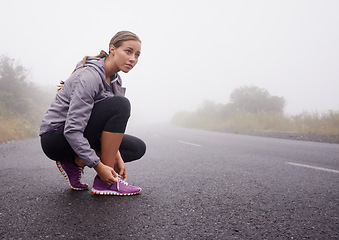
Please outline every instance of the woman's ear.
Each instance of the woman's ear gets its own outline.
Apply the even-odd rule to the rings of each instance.
[[[114,45],[110,45],[110,49],[109,47],[110,53],[112,53],[113,57],[115,55],[115,51],[116,47],[115,49]]]

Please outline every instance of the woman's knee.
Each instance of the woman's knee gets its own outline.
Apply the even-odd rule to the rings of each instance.
[[[128,98],[121,96],[115,96],[111,98],[110,99],[112,106],[112,108],[116,108],[118,112],[119,113],[121,114],[129,117],[130,115],[131,107],[130,100],[129,102]]]
[[[96,103],[94,106],[93,110],[94,114],[100,114],[104,112],[111,112],[115,114],[118,112],[122,112],[126,114],[130,114],[131,107],[130,102],[126,97],[120,96],[112,96],[114,97],[109,97],[100,102]]]
[[[136,137],[126,134],[125,134],[121,144],[120,147],[120,152],[125,162],[128,162],[136,160],[142,158],[146,152],[146,145],[144,141]]]

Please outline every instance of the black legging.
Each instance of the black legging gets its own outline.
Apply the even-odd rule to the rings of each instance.
[[[85,138],[89,141],[90,146],[97,152],[100,152],[101,146],[100,140],[102,131],[124,133],[130,113],[130,104],[127,98],[115,96],[116,97],[110,97],[94,105],[91,115],[84,133]],[[51,159],[57,161],[74,161],[76,154],[64,136],[64,124],[56,129],[41,135],[41,143],[44,153]],[[145,154],[146,146],[142,140],[136,137],[130,135],[124,134],[119,150],[124,162],[130,162],[141,158]]]

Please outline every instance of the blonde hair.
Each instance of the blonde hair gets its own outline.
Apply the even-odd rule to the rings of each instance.
[[[120,47],[124,41],[134,40],[137,41],[141,42],[140,38],[135,34],[129,31],[119,31],[114,35],[110,41],[109,45],[109,49],[112,45],[116,48]],[[93,57],[98,58],[104,58],[108,57],[109,54],[103,50],[101,50],[99,54]],[[83,64],[81,68],[83,68],[86,63],[87,59],[91,56],[85,56],[83,59]],[[64,83],[64,81],[62,81],[61,81],[59,86],[58,84],[58,91],[60,90]],[[77,69],[76,67],[72,73],[74,73]]]

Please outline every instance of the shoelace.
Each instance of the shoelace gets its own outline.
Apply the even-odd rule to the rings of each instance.
[[[79,181],[84,173],[84,167],[79,167],[78,170],[79,168],[79,173],[78,177]]]
[[[117,188],[119,192],[119,183],[122,183],[127,186],[130,185],[119,176],[118,177]]]
[[[126,185],[126,186],[129,185],[126,181],[121,178],[121,176],[118,177],[118,182],[120,182]]]

